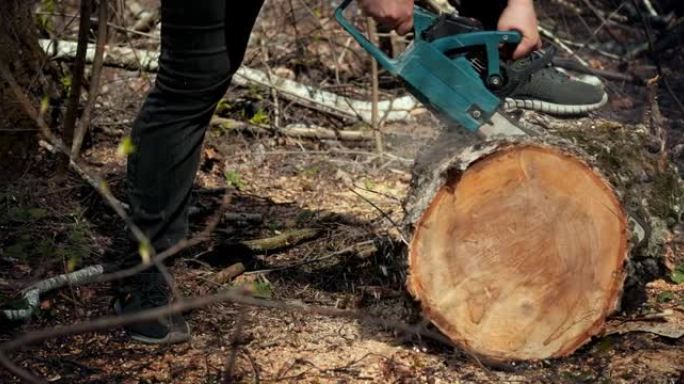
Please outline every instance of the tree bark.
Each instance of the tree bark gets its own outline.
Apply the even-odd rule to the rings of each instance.
[[[42,50],[38,44],[34,18],[32,11],[33,1],[17,0],[2,0],[0,4],[0,65],[6,66],[26,92],[38,102],[46,93],[47,87],[42,75],[41,67],[44,62]],[[25,113],[4,81],[0,78],[0,147],[0,180],[9,180],[19,174],[36,148],[36,136],[37,130],[33,121]]]
[[[625,287],[638,287],[665,271],[672,253],[669,243],[671,227],[679,220],[683,193],[681,180],[650,132],[643,126],[623,126],[609,122],[584,119],[577,122],[551,120],[527,127],[535,136],[479,143],[456,132],[446,132],[420,154],[416,161],[411,190],[405,202],[405,223],[411,239],[408,251],[408,289],[420,302],[425,316],[461,347],[490,362],[545,359],[569,355],[603,329],[606,317],[623,304],[634,304],[634,295],[622,295]]]

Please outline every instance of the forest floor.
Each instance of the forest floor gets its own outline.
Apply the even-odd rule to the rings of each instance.
[[[422,324],[419,311],[404,289],[403,250],[395,223],[403,218],[401,202],[410,183],[412,160],[419,148],[435,135],[440,125],[426,112],[409,123],[394,123],[383,126],[386,155],[376,153],[373,141],[358,143],[290,138],[271,132],[250,133],[213,126],[209,129],[192,198],[191,231],[200,233],[220,206],[224,190],[231,196],[227,212],[254,215],[255,220],[222,219],[210,240],[176,255],[171,270],[183,295],[211,294],[229,285],[249,286],[256,296],[292,303],[306,303],[360,311],[378,318],[410,324]],[[14,362],[55,383],[221,383],[231,350],[238,351],[233,377],[238,382],[336,382],[451,383],[508,382],[589,383],[675,383],[684,381],[684,341],[644,332],[598,337],[567,358],[486,368],[467,354],[436,342],[360,320],[222,303],[187,313],[194,334],[190,343],[171,346],[146,346],[129,340],[121,329],[53,339],[13,354]],[[61,181],[53,179],[55,156],[43,150],[22,176],[0,188],[0,303],[31,282],[80,267],[109,261],[128,250],[128,234],[122,222],[88,185],[74,174]],[[317,31],[336,31],[326,38],[347,40],[329,19],[307,9],[294,13],[299,30],[275,29],[287,1],[267,2],[244,64],[263,68],[265,63],[282,73],[290,70],[299,81],[344,92],[352,88],[367,94],[366,60],[349,60],[336,68],[342,79],[337,84],[323,39],[291,38]],[[155,75],[105,68],[102,90],[83,157],[90,169],[103,177],[117,197],[125,201],[125,159],[116,153],[154,79]],[[0,341],[9,340],[21,333],[111,315],[112,285],[94,284],[57,291],[43,296],[38,315],[25,325],[0,328]],[[271,123],[276,109],[282,125],[295,122],[340,129],[350,126],[349,122],[281,100],[275,106],[269,90],[232,87],[217,113],[236,120]],[[608,81],[610,104],[596,116],[631,124],[643,122],[649,107],[644,85]],[[649,283],[643,303],[629,314],[617,313],[614,318],[671,311],[684,314],[684,286],[662,278]],[[684,167],[684,117],[662,86],[659,94],[674,161]],[[248,252],[234,244],[240,241],[270,237],[303,229],[314,229],[315,237],[265,253]],[[592,51],[577,51],[595,67],[622,73],[635,71],[645,78],[655,74],[653,65],[644,57],[626,69]],[[677,70],[684,54],[680,48],[663,53],[663,65],[676,94],[684,94],[684,74]],[[248,271],[230,281],[216,282],[217,273],[240,262]],[[541,1],[542,20],[570,31],[571,16],[549,16]],[[131,44],[155,50],[159,43],[152,38],[136,37]],[[684,260],[681,230],[673,243],[677,261]],[[400,91],[389,78],[381,78],[386,94]],[[293,46],[309,53],[306,60],[293,60]],[[263,52],[263,39],[283,39]],[[15,382],[6,372],[0,371],[0,382]]]

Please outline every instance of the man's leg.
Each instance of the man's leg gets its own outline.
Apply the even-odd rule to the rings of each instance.
[[[148,95],[133,127],[132,138],[135,149],[128,162],[127,180],[133,220],[147,235],[156,251],[162,251],[185,237],[188,231],[188,202],[200,158],[200,152],[206,129],[216,105],[228,87],[232,76],[241,63],[253,24],[262,4],[260,0],[240,1],[212,0],[191,1],[183,0],[162,0],[162,22],[160,67],[154,87]],[[168,292],[158,272],[153,271],[136,277],[129,282],[128,292],[120,301],[120,308],[124,313],[166,304]],[[129,332],[134,338],[149,342],[173,342],[183,335],[169,335],[169,329],[178,326],[188,329],[182,318],[167,319],[128,328]]]

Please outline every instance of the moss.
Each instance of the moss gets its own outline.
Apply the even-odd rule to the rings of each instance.
[[[675,222],[679,221],[681,214],[681,206],[684,195],[682,188],[681,181],[675,171],[669,169],[663,172],[658,172],[653,179],[653,194],[658,198],[651,201],[650,206],[653,214],[669,221]]]

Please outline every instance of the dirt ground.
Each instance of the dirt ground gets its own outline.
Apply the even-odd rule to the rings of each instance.
[[[425,326],[418,310],[404,289],[403,249],[395,223],[403,218],[401,202],[410,182],[412,161],[419,147],[435,135],[440,125],[426,112],[413,122],[388,124],[382,128],[388,156],[376,153],[372,142],[357,143],[289,138],[270,132],[255,133],[211,127],[208,132],[192,200],[191,230],[199,233],[220,206],[224,190],[230,194],[229,213],[257,214],[257,220],[247,222],[223,218],[210,240],[178,254],[171,268],[183,295],[211,294],[229,285],[250,286],[258,297],[361,311],[378,318]],[[429,339],[358,320],[223,303],[187,313],[194,334],[191,343],[173,346],[146,346],[128,340],[121,329],[49,340],[11,355],[15,362],[54,383],[221,383],[232,351],[238,351],[232,375],[234,382],[389,383],[684,383],[684,341],[642,332],[598,337],[567,358],[539,362],[485,367],[469,355]],[[43,149],[21,178],[0,187],[0,301],[5,301],[31,282],[78,267],[109,261],[126,252],[129,238],[123,225],[101,198],[74,173],[64,182],[51,177],[56,159]],[[292,12],[299,28],[271,34],[287,1],[269,1],[247,53],[246,65],[292,71],[299,80],[344,93],[364,93],[367,89],[366,60],[347,60],[338,68],[339,82],[328,59],[334,56],[314,37],[298,48],[310,53],[310,62],[292,59],[292,39],[275,44],[264,57],[261,37],[300,36],[330,28],[332,20],[315,12],[318,1]],[[87,138],[84,159],[91,170],[103,176],[116,196],[125,201],[125,160],[117,152],[155,75],[105,68],[102,95],[95,109],[92,135]],[[56,291],[43,297],[38,315],[24,325],[0,326],[0,341],[8,341],[20,333],[111,315],[112,285],[98,284]],[[218,113],[233,119],[252,122],[265,118],[271,123],[277,107],[281,124],[300,122],[336,128],[358,125],[280,99],[276,107],[268,90],[233,87]],[[642,122],[647,106],[644,86],[615,81],[606,83],[612,102],[598,115],[627,123]],[[684,314],[684,287],[662,279],[652,281],[641,304],[629,316],[675,312]],[[312,239],[269,252],[249,252],[234,245],[240,241],[263,238],[311,227],[317,233]],[[681,165],[683,116],[664,89],[659,94],[674,160]],[[684,54],[680,48],[662,58],[676,92],[684,91],[684,76],[675,70]],[[248,271],[229,282],[216,283],[215,274],[240,261]],[[541,2],[541,17],[566,27],[573,22],[564,16],[551,19],[550,2]],[[583,51],[596,67],[620,71],[609,59]],[[159,41],[138,36],[129,42],[134,46],[155,49]],[[388,77],[381,78],[385,94],[402,92]],[[683,261],[681,235],[676,232],[676,260]],[[0,371],[0,382],[18,382],[5,371]],[[331,39],[347,39],[339,30],[325,36]],[[628,314],[617,313],[618,321]]]

